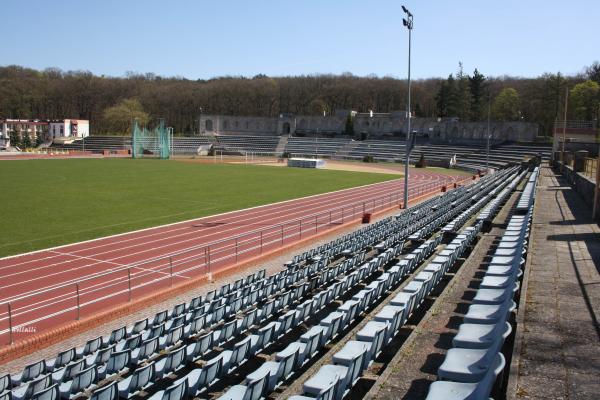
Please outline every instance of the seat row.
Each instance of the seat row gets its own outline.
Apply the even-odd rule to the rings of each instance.
[[[438,381],[431,385],[427,398],[431,400],[444,399],[488,399],[495,382],[505,367],[505,358],[502,352],[502,346],[512,331],[510,316],[516,309],[516,304],[513,299],[519,288],[519,280],[521,276],[527,250],[527,241],[533,204],[530,204],[529,212],[525,215],[516,215],[512,216],[504,233],[497,244],[484,276],[453,341],[453,346],[448,352],[438,371]]]
[[[498,208],[498,205],[502,204],[519,182],[523,175],[519,175],[515,173],[508,176],[504,182],[500,183],[500,185],[493,188],[490,192],[483,196],[474,204],[445,226],[442,228],[442,232],[447,233],[455,232],[456,228],[461,226],[477,212],[481,210],[485,206],[486,211],[482,211],[478,216],[477,220],[485,220],[486,218],[482,218],[482,214],[490,216],[493,209],[494,213]]]
[[[411,254],[416,255],[405,262],[399,261],[384,272],[332,312],[323,318],[300,337],[298,341],[292,342],[283,350],[275,354],[274,360],[263,363],[258,369],[246,376],[244,384],[231,387],[220,399],[221,400],[257,399],[274,390],[286,380],[292,376],[294,372],[308,363],[322,348],[348,329],[360,314],[369,309],[387,292],[399,284],[401,279],[416,268],[422,260],[432,253],[439,242],[437,238],[423,244]],[[388,248],[363,267],[365,278],[374,274],[395,257],[398,248]]]
[[[20,383],[31,383],[43,374],[57,370],[54,380],[64,383],[70,380],[85,382],[93,374],[90,369],[94,364],[97,368],[96,375],[101,378],[119,372],[121,367],[148,359],[157,351],[176,347],[182,340],[195,335],[201,330],[217,323],[239,312],[243,306],[253,305],[277,291],[281,291],[295,283],[297,276],[285,276],[290,271],[283,271],[266,279],[264,270],[230,284],[224,285],[217,291],[209,292],[204,298],[196,297],[187,304],[176,305],[171,312],[165,311],[158,313],[152,318],[139,321],[129,328],[122,327],[115,330],[107,337],[101,337],[90,340],[82,348],[64,350],[53,360],[39,362],[26,367],[22,373],[1,381],[8,381],[2,391],[12,388],[18,388]],[[364,236],[370,236],[370,240],[362,243],[362,247],[386,237],[394,227],[390,218],[386,228],[385,223],[375,224],[362,232]],[[245,329],[256,315],[250,314],[236,322],[236,326],[228,325],[214,333],[227,340],[227,333],[237,334]],[[305,265],[308,269],[320,269],[329,262],[329,258],[322,258],[315,254],[311,256],[317,260],[317,264]],[[17,391],[33,394],[29,387],[40,388],[37,382]],[[444,200],[448,201],[448,196],[441,196],[426,203],[430,204]],[[342,241],[338,241],[338,250],[348,245]],[[402,233],[396,233],[393,242],[400,239]],[[71,379],[80,373],[82,379]],[[399,220],[415,220],[411,217]],[[294,270],[291,274],[299,274]],[[130,350],[129,357],[125,355]]]
[[[411,315],[418,309],[425,299],[439,283],[448,270],[472,243],[478,234],[481,224],[477,224],[456,237],[450,246],[448,256],[436,256],[427,266],[405,285],[401,292],[393,298],[374,316],[373,320],[366,323],[362,329],[357,332],[355,339],[347,342],[342,349],[333,355],[331,364],[324,365],[310,378],[303,385],[303,395],[289,397],[294,400],[323,399],[341,399],[349,393],[364,371],[379,355],[385,346],[389,344]],[[396,266],[408,265],[402,261]]]
[[[272,343],[322,309],[328,304],[351,290],[396,256],[399,248],[391,248],[384,252],[347,275],[338,276],[333,283],[296,307],[290,310],[276,321],[258,330],[258,335],[253,335],[236,343],[231,354],[225,352],[207,361],[204,366],[191,372],[183,379],[187,379],[188,393],[191,397],[200,395],[222,377],[231,373],[250,358],[262,351]],[[347,321],[343,321],[340,317],[331,320],[327,330],[315,326],[302,336],[299,342],[294,342],[276,356],[277,361],[263,364],[262,368],[247,376],[247,380],[253,382],[256,376],[264,377],[263,371],[268,370],[269,374],[269,386],[273,387],[281,377],[287,377],[295,368],[311,358],[319,349],[323,345],[334,337]],[[239,398],[234,394],[240,392],[255,391],[257,384],[249,385],[239,385],[231,388],[224,398]]]
[[[288,291],[245,314],[242,319],[236,319],[225,323],[218,329],[199,335],[196,341],[186,346],[170,352],[168,356],[155,363],[151,362],[135,370],[133,374],[118,383],[117,391],[121,397],[127,398],[148,387],[154,381],[161,378],[167,374],[175,372],[191,362],[196,362],[204,355],[212,351],[223,344],[247,331],[250,326],[265,321],[270,317],[277,314],[303,296],[306,288],[310,286],[308,282],[302,281],[306,275],[290,274],[299,284],[294,290]],[[333,290],[320,292],[294,309],[290,309],[277,320],[269,323],[244,339],[234,344],[230,350],[225,350],[205,363],[204,367],[193,371],[187,377],[185,393],[193,393],[204,390],[221,376],[232,372],[249,357],[262,349],[310,315],[311,311],[318,310],[331,301],[331,295],[338,295]],[[348,260],[328,270],[341,274],[353,268],[360,261],[364,260],[364,254],[358,254],[353,260]],[[338,286],[332,289],[344,290],[356,284],[355,278],[360,279],[360,274],[351,275]],[[321,273],[317,278],[317,286],[326,284],[330,274]],[[180,392],[174,387],[162,394],[166,396],[172,392]],[[115,392],[111,389],[104,388],[96,392],[102,393],[108,391]],[[318,273],[319,269],[314,269],[311,273]]]
[[[537,181],[539,174],[539,167],[536,167],[530,176],[516,207],[517,213],[524,214],[528,213],[535,199],[537,185]]]
[[[499,189],[502,189],[496,196],[480,213],[477,218],[484,221],[491,221],[498,211],[501,206],[506,200],[510,194],[514,191],[519,183],[527,173],[525,170],[516,176],[511,176],[510,183]]]

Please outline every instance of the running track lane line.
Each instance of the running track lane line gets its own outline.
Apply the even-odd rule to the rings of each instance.
[[[105,260],[100,259],[96,259],[92,257],[83,257],[83,256],[80,258],[85,259],[89,259],[93,261],[96,261],[101,264],[105,262],[106,262],[119,265],[126,265],[122,263],[115,263],[114,260],[117,260],[124,257],[124,256],[114,258]],[[368,193],[365,194],[366,197],[362,196],[359,202],[363,200],[366,201],[370,198]],[[167,246],[171,247],[175,244],[171,242],[166,245]],[[167,255],[172,252],[169,252],[165,254],[159,254],[158,257],[162,256]],[[207,234],[209,235],[204,235],[204,237],[214,236],[214,234]],[[235,231],[239,230],[236,225],[235,229],[231,229],[231,231]],[[263,228],[264,231],[271,229],[267,226],[267,227]],[[395,186],[394,183],[398,182],[396,181],[392,181],[391,185]],[[127,264],[127,266],[134,266],[137,264]],[[327,199],[323,200],[329,203],[331,201]],[[293,214],[295,216],[296,214],[300,214],[303,212],[298,212]],[[54,252],[62,255],[66,253],[56,252]],[[192,239],[192,240],[196,240],[200,238],[197,237]],[[148,246],[148,243],[145,243],[144,246]],[[142,251],[141,254],[142,253],[149,250],[145,249],[147,250]],[[127,256],[128,256],[132,255],[129,252]],[[67,254],[71,255],[75,254],[69,253]],[[294,231],[297,228],[293,227]],[[215,249],[216,252],[220,249]],[[413,191],[414,187],[410,189]],[[258,217],[256,218],[250,218],[253,219],[257,219]],[[357,201],[353,201],[354,204]],[[344,205],[346,205],[345,202]],[[421,186],[423,185],[418,185]],[[288,229],[290,228],[285,228]]]
[[[155,279],[147,283],[142,284],[141,286],[148,284],[151,284],[158,280]],[[411,187],[410,189],[412,193],[413,192],[415,191],[415,187]],[[382,202],[380,206],[383,206],[385,203]],[[374,204],[373,207],[376,207],[376,204]],[[107,297],[111,297],[109,296],[104,296]],[[36,321],[39,320],[38,318]],[[332,222],[334,221],[329,221]]]

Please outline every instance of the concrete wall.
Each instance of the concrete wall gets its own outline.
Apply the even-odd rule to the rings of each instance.
[[[586,176],[582,174],[573,171],[573,168],[569,166],[564,166],[559,162],[553,161],[552,166],[554,171],[562,174],[565,178],[582,197],[585,202],[590,208],[590,214],[592,211],[594,198],[595,182]]]
[[[345,130],[346,120],[348,113],[337,112],[333,116],[293,116],[283,115],[279,117],[246,117],[215,115],[201,115],[201,134],[209,135],[214,134],[280,135],[291,133],[322,134],[343,134]],[[411,129],[433,141],[439,140],[444,142],[467,143],[485,141],[487,134],[487,122],[462,122],[454,120],[445,120],[430,118],[413,118]],[[375,113],[372,118],[368,113],[357,113],[354,117],[354,131],[357,135],[366,134],[372,137],[404,137],[408,129],[408,121],[404,112],[394,112],[390,113]],[[534,141],[537,136],[538,124],[519,122],[493,122],[490,127],[490,133],[493,141],[520,141],[529,142]]]

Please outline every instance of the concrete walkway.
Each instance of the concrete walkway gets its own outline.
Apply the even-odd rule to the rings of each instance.
[[[600,267],[600,228],[591,221],[591,211],[575,191],[549,168],[544,167],[539,182],[531,238],[531,255],[528,260],[524,311],[519,316],[516,350],[518,355],[514,360],[512,393],[508,393],[508,398],[527,399],[600,399]]]

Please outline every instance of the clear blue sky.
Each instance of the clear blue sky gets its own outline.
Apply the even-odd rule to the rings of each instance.
[[[533,77],[546,72],[578,73],[585,66],[600,58],[600,0],[575,0],[559,2],[552,0],[413,0],[404,2],[383,0],[212,0],[2,0],[2,22],[0,26],[0,65],[16,64],[39,69],[57,67],[66,70],[89,70],[96,74],[123,76],[126,71],[151,72],[165,76],[182,76],[192,79],[229,75],[252,76],[259,73],[275,76],[320,73],[343,73],[406,76],[407,33],[402,24],[401,4],[405,4],[415,15],[413,37],[413,77],[420,78],[446,75],[456,72],[459,60],[463,62],[465,71],[469,73],[476,67],[485,75],[499,76],[504,74]]]

